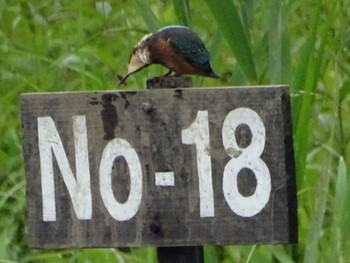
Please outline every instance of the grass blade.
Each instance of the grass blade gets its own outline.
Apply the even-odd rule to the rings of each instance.
[[[271,251],[273,255],[278,261],[279,262],[287,263],[291,263],[295,262],[283,249],[283,247],[279,246],[268,246],[269,250]]]
[[[335,14],[335,5],[333,5],[333,10],[329,10],[331,14],[325,23],[320,23],[321,14],[320,13],[322,5],[322,1],[320,1],[313,15],[312,30],[309,36],[302,57],[308,62],[302,62],[291,90],[301,89],[299,90],[305,89],[303,95],[295,99],[292,104],[293,120],[295,144],[296,148],[295,149],[296,155],[298,183],[302,182],[302,176],[304,176],[304,172],[308,145],[310,120],[310,116],[312,108],[316,89],[321,72],[321,66],[325,58],[325,49],[329,40],[329,30],[332,25]],[[321,41],[318,50],[315,51],[318,39],[317,39],[316,35],[319,23],[323,25],[321,29]],[[301,72],[302,69],[305,72]],[[300,184],[298,188],[300,189]]]
[[[269,48],[269,65],[268,63],[269,68],[270,82],[272,84],[281,84],[282,80],[282,38],[283,34],[282,21],[282,7],[283,1],[277,0],[272,0],[271,3],[270,27],[268,36]]]
[[[313,75],[310,71],[312,62],[312,54],[314,54],[315,47],[317,39],[316,38],[319,24],[322,1],[318,1],[318,3],[315,7],[314,12],[312,15],[312,20],[310,24],[311,29],[304,46],[303,52],[301,56],[300,62],[297,68],[297,70],[291,87],[293,92],[297,92],[302,90],[312,92],[314,88],[306,85],[307,81],[307,76]],[[292,112],[294,113],[293,118],[293,122],[295,130],[297,130],[299,118],[302,112],[300,112],[301,105],[303,101],[309,99],[310,95],[309,94],[305,95],[300,97],[294,99],[292,106]],[[306,89],[309,88],[309,90]]]
[[[213,263],[219,263],[218,256],[218,247],[214,246],[205,246],[204,249],[204,262]]]
[[[222,0],[219,5],[218,2],[214,0],[205,0],[205,1],[212,13],[216,21],[218,26],[222,32],[235,56],[241,68],[245,74],[248,80],[255,83],[257,79],[255,64],[252,54],[252,50],[248,35],[239,16],[238,12],[232,0]]]
[[[191,25],[191,17],[190,12],[189,1],[187,0],[173,0],[173,4],[175,11],[179,24],[190,27]]]
[[[148,29],[152,32],[153,32],[157,31],[160,27],[160,23],[156,17],[150,6],[148,2],[143,0],[134,0],[134,3],[137,8],[139,13],[142,17]]]
[[[348,229],[349,214],[347,205],[349,200],[349,195],[347,175],[347,170],[346,165],[344,159],[340,156],[339,158],[335,192],[334,209],[332,230],[331,232],[332,238],[330,243],[332,248],[328,253],[331,260],[335,260],[338,262],[346,262],[343,253],[345,240],[347,239]]]
[[[340,89],[339,95],[339,99],[340,103],[344,101],[343,100],[347,97],[350,92],[350,79],[348,79],[342,86]]]
[[[325,158],[327,161],[324,163],[320,180],[320,185],[318,188],[318,202],[316,208],[315,214],[313,217],[312,221],[306,242],[304,258],[304,263],[315,263],[319,262],[318,259],[318,245],[320,241],[322,230],[322,226],[324,221],[326,209],[328,194],[329,183],[331,176],[331,172],[326,168],[330,167],[331,158],[332,154],[328,152]]]

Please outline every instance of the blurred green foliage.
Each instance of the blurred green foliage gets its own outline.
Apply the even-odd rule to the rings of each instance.
[[[223,76],[221,80],[193,77],[194,86],[220,86],[274,84],[287,84],[291,86],[294,136],[298,189],[299,245],[269,245],[205,247],[206,262],[348,262],[350,251],[349,236],[350,208],[349,152],[350,126],[349,98],[350,84],[350,31],[349,27],[350,5],[349,0],[272,0],[264,1],[242,0],[160,0],[78,1],[58,0],[39,1],[0,0],[0,198],[0,262],[156,262],[155,248],[135,249],[125,252],[114,249],[93,249],[46,251],[31,250],[27,247],[25,184],[21,146],[19,95],[24,92],[42,92],[100,90],[111,90],[115,88],[119,76],[126,72],[126,66],[132,47],[147,33],[163,26],[175,24],[187,25],[200,35],[212,55],[212,67]],[[145,79],[166,73],[167,69],[154,65],[130,77],[125,89],[144,89]]]

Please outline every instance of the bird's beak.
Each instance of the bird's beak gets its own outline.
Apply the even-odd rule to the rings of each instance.
[[[141,61],[141,60],[137,53],[136,53],[132,55],[129,61],[128,68],[128,73],[132,73],[131,74],[138,71],[146,66],[147,64]]]
[[[135,54],[133,54],[130,59],[128,66],[128,73],[122,77],[122,78],[118,84],[117,87],[118,87],[125,82],[128,77],[134,73],[135,73],[146,67],[150,65],[151,64],[146,64],[141,61],[139,57]]]

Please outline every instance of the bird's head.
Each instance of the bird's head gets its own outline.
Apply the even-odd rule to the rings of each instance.
[[[123,76],[118,85],[119,86],[126,81],[126,80],[131,74],[135,73],[148,66],[152,63],[148,47],[149,42],[152,36],[152,33],[144,36],[141,40],[134,48],[128,64],[128,73],[124,76]]]

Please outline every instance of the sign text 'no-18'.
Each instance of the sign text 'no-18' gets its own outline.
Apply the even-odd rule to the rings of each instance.
[[[152,90],[142,91],[26,94],[21,97],[24,154],[26,167],[30,242],[33,247],[61,248],[66,247],[103,247],[156,245],[161,246],[212,244],[266,243],[282,243],[295,242],[297,238],[296,202],[294,164],[288,89],[283,87]]]

